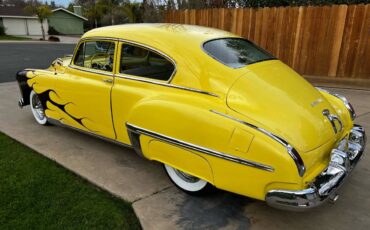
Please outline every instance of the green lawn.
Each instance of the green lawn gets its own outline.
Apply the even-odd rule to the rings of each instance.
[[[0,228],[3,229],[141,229],[140,225],[133,211],[131,204],[112,196],[108,193],[99,189],[56,163],[40,155],[34,151],[5,135],[0,132]]]
[[[17,36],[7,35],[0,35],[0,40],[31,40],[31,38]]]

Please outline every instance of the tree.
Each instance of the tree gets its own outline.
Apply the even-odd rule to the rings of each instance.
[[[68,7],[67,8],[68,11],[73,12],[74,12],[74,8],[72,3],[69,3]]]
[[[31,12],[35,14],[36,14],[37,17],[39,22],[40,22],[41,26],[42,33],[43,39],[44,40],[46,39],[45,34],[45,30],[43,24],[46,18],[47,19],[52,13],[49,7],[45,5],[35,6],[30,5],[26,7],[26,10]]]

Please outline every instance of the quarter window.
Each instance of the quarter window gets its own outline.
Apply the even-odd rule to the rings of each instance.
[[[162,56],[156,53],[145,48],[133,45],[124,44],[122,45],[121,58],[120,73],[142,77],[158,80],[168,81],[173,73],[175,68],[173,64],[168,60]]]
[[[113,64],[115,47],[115,43],[107,41],[90,41],[81,43],[77,51],[76,56],[74,60],[74,64],[82,67],[100,70],[112,72],[113,68]]]

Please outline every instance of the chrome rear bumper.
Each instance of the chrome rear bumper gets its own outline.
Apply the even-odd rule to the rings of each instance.
[[[335,201],[338,197],[336,192],[343,183],[363,155],[366,143],[366,136],[364,128],[358,125],[355,125],[350,132],[347,138],[342,140],[336,149],[333,149],[331,153],[331,159],[328,166],[324,171],[320,173],[307,189],[297,191],[291,190],[272,190],[267,193],[265,200],[270,206],[281,209],[292,210],[302,210],[316,207],[329,200]]]

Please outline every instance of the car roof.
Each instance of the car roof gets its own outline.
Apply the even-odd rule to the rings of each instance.
[[[151,42],[161,41],[170,42],[175,38],[180,41],[185,42],[189,42],[189,36],[191,36],[192,41],[203,42],[207,40],[225,37],[233,37],[237,36],[229,32],[217,29],[212,28],[193,25],[178,24],[166,23],[138,23],[134,24],[127,24],[103,27],[91,30],[84,34],[82,38],[95,37],[108,37],[113,38],[124,39],[135,38],[135,40],[142,40],[149,37]]]
[[[81,39],[96,38],[106,38],[121,39],[134,42],[140,44],[150,47],[163,53],[175,61],[176,65],[176,74],[171,83],[193,88],[211,90],[205,82],[216,82],[215,77],[210,70],[214,70],[214,74],[227,77],[223,77],[230,85],[233,80],[232,76],[237,77],[244,71],[243,68],[235,69],[230,68],[215,60],[202,49],[202,44],[207,41],[220,38],[233,37],[240,37],[229,32],[217,29],[193,25],[158,23],[141,23],[137,24],[127,24],[103,27],[91,30],[85,33]],[[227,87],[221,87],[220,90],[226,90]]]

